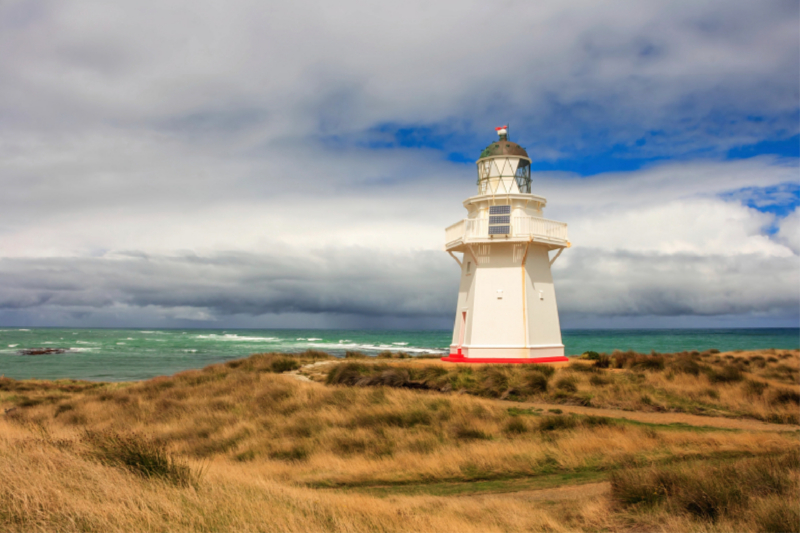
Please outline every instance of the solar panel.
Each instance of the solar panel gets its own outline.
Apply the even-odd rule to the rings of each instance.
[[[501,226],[489,226],[489,235],[506,235],[510,233],[510,225],[503,225]]]
[[[511,205],[499,205],[497,206],[490,206],[489,215],[510,215],[511,211]]]
[[[509,214],[504,216],[490,216],[489,219],[489,224],[509,224],[510,222],[510,218]]]

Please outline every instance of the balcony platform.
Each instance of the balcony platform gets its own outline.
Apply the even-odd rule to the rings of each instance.
[[[488,219],[464,219],[445,229],[445,251],[462,251],[466,245],[475,244],[509,242],[531,242],[542,245],[550,249],[554,249],[570,247],[566,223],[551,220],[538,217],[524,216],[511,217],[510,233],[506,235],[501,234],[490,235]]]

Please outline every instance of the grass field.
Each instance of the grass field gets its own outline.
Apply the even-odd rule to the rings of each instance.
[[[241,360],[136,383],[0,380],[0,530],[9,531],[602,531],[800,531],[800,415],[799,351],[769,350],[742,353],[604,354],[558,366],[510,365],[452,365],[429,359],[366,358],[357,353],[342,361],[317,352],[296,355],[260,354]]]

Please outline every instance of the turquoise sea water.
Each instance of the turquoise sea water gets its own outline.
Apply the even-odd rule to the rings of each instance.
[[[342,356],[346,350],[357,350],[373,355],[384,350],[406,351],[413,354],[446,352],[452,334],[448,331],[397,331],[325,330],[197,330],[0,328],[0,375],[17,379],[35,378],[42,379],[65,378],[110,381],[140,380],[243,357],[260,352],[300,352],[311,348]],[[589,350],[610,352],[614,349],[667,352],[716,348],[723,351],[768,348],[791,349],[800,348],[800,328],[766,328],[760,329],[612,330],[564,330],[563,337],[567,355],[577,355]],[[30,356],[19,355],[19,350],[28,348],[61,348],[70,350],[65,354]]]

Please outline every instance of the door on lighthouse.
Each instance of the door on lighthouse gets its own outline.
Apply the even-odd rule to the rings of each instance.
[[[457,348],[459,356],[462,354],[462,348],[464,340],[466,324],[466,320],[467,312],[465,311],[461,313],[461,318],[462,318],[459,330],[459,338]]]

